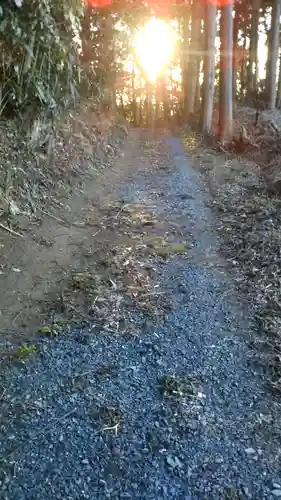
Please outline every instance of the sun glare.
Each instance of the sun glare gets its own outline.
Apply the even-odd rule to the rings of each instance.
[[[168,24],[160,19],[152,18],[136,33],[135,42],[136,53],[140,63],[147,75],[153,83],[169,61],[173,53],[174,39],[175,36],[172,30]]]

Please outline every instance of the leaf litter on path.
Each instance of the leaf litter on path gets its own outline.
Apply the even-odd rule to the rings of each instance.
[[[52,335],[61,329],[60,324],[78,324],[84,321],[94,331],[100,330],[105,332],[120,333],[138,333],[143,327],[149,317],[164,317],[170,307],[166,295],[161,289],[161,285],[152,281],[155,276],[152,256],[168,257],[185,251],[185,245],[170,244],[160,237],[145,238],[148,230],[156,225],[158,221],[153,214],[152,208],[139,204],[126,204],[118,202],[101,208],[102,217],[101,222],[103,229],[102,238],[114,227],[120,242],[117,246],[110,246],[103,254],[93,255],[96,260],[92,264],[92,269],[78,270],[63,282],[59,295],[56,299],[50,302],[49,310],[53,318],[53,325],[42,325],[41,332]],[[131,310],[139,310],[143,315],[143,319],[140,325],[133,324]],[[162,242],[161,247],[154,247],[156,240]],[[92,252],[87,256],[91,257]]]
[[[15,499],[31,491],[35,499],[54,497],[59,500],[72,496],[76,500],[83,490],[84,498],[167,498],[175,500],[181,498],[220,500],[239,497],[241,492],[250,498],[267,498],[278,482],[279,461],[269,454],[278,448],[277,440],[268,443],[253,432],[252,419],[261,413],[259,405],[268,403],[258,378],[249,368],[244,335],[244,325],[223,293],[222,282],[201,262],[190,262],[185,253],[178,252],[166,258],[148,253],[144,236],[158,236],[160,244],[175,242],[167,237],[170,220],[166,219],[166,232],[160,222],[146,226],[143,232],[127,219],[113,232],[105,215],[93,255],[66,273],[54,316],[77,317],[77,327],[53,341],[42,339],[40,357],[25,365],[23,372],[12,370],[11,385],[1,408],[9,418],[7,430],[2,426],[4,449],[8,456],[0,478],[4,492]],[[171,194],[181,194],[181,185],[190,180],[195,184],[189,163],[184,162],[160,181],[171,191],[164,203],[172,223],[174,215],[174,207]],[[20,421],[15,414],[14,394],[21,399],[26,398],[37,408],[34,413],[21,411]],[[189,215],[187,200],[179,210],[184,212],[186,224],[192,219],[201,230],[207,231],[199,209]],[[144,321],[149,315],[143,312],[142,300],[149,297],[158,298],[152,305],[149,329],[144,330]],[[255,461],[244,452],[248,448],[259,449],[254,442],[256,437],[261,440],[262,455]],[[16,446],[12,453],[6,433],[11,436],[17,428]],[[173,307],[169,314],[163,314],[162,297]],[[188,302],[179,291],[179,279],[187,288]],[[176,245],[189,239],[188,230],[183,229],[180,243],[176,234]],[[123,212],[116,206],[111,222],[118,220]],[[155,186],[155,177],[149,168],[144,174]],[[144,190],[142,179],[134,172],[138,188]],[[117,331],[121,333],[138,333],[134,336],[111,335]],[[111,362],[117,367],[111,371],[105,368]],[[133,195],[138,198],[140,193],[130,185]],[[146,193],[151,196],[151,189],[145,184]],[[160,321],[156,314],[159,308],[162,315]],[[83,315],[88,322],[81,327]],[[128,323],[124,326],[121,321],[122,316]],[[38,409],[32,398],[41,404]],[[47,476],[48,484],[41,480]],[[272,403],[270,395],[268,411]]]
[[[224,156],[212,152],[213,161],[211,167],[206,160],[204,146],[193,144],[194,150],[197,154],[198,160],[205,175],[212,198],[212,204],[219,217],[218,232],[221,237],[221,250],[231,267],[236,269],[235,280],[242,293],[246,293],[248,300],[252,306],[252,310],[260,328],[261,338],[251,339],[251,345],[256,346],[257,358],[271,370],[270,384],[276,391],[281,392],[281,343],[280,339],[281,327],[281,256],[280,252],[281,244],[281,200],[279,195],[270,193],[266,184],[263,179],[262,168],[248,159],[238,158],[232,155],[226,160]]]

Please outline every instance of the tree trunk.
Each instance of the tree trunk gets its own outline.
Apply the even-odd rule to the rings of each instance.
[[[155,108],[154,119],[155,123],[159,120],[160,116],[160,104],[161,100],[160,85],[160,79],[156,79],[154,88],[155,92]]]
[[[182,55],[182,59],[181,63],[182,69],[182,80],[183,102],[183,110],[187,115],[188,103],[188,80],[189,82],[188,73],[188,64],[189,60],[188,55],[189,44],[190,26],[190,17],[188,9],[184,12],[183,25],[183,32]]]
[[[131,73],[132,81],[132,107],[133,121],[134,125],[136,125],[137,119],[137,105],[136,101],[135,82],[135,64],[133,60],[132,71],[132,75]]]
[[[170,117],[170,113],[169,98],[167,87],[167,82],[165,78],[163,78],[162,87],[162,96],[163,104],[163,113],[165,126],[168,126],[169,121]]]
[[[236,6],[236,9],[233,26],[233,97],[234,101],[236,99],[237,91],[237,71],[239,60],[239,49],[238,42],[239,20],[239,14]]]
[[[170,89],[171,89],[169,95],[169,103],[170,117],[170,121],[174,114],[174,97],[173,93],[174,87],[173,74],[172,69],[170,69],[168,77],[168,85]]]
[[[268,106],[270,110],[274,109],[276,105],[276,97],[277,69],[277,65],[279,46],[279,32],[280,22],[281,4],[281,0],[273,0],[272,15],[271,27],[270,34],[270,50],[268,56],[269,61],[268,68],[268,73],[267,77],[268,83]]]
[[[189,57],[188,72],[188,91],[187,114],[194,112],[194,108],[196,97],[197,80],[199,77],[199,64],[200,59],[199,54],[200,49],[201,27],[201,5],[196,1],[198,0],[193,0],[192,9],[192,18],[191,37]]]
[[[267,36],[266,38],[267,58],[265,65],[266,69],[266,75],[264,85],[265,88],[264,88],[266,96],[266,99],[268,99],[269,93],[269,83],[270,77],[269,79],[270,67],[270,63],[271,43],[271,35],[272,33],[270,27],[266,32]]]
[[[195,113],[199,107],[200,107],[202,90],[201,88],[200,79],[201,63],[201,61],[199,61],[198,68],[198,76],[196,85],[195,102],[194,107]]]
[[[279,77],[278,82],[277,99],[276,106],[279,110],[281,107],[281,53],[280,51],[279,62]]]
[[[253,93],[256,92],[258,80],[258,38],[259,16],[259,11],[261,3],[261,0],[252,0],[252,16],[250,38],[250,46],[249,50],[250,52],[249,75],[249,85],[248,90],[251,97],[255,94]]]
[[[221,9],[220,41],[221,42],[220,49],[220,135],[223,140],[229,139],[232,137],[233,113],[233,91],[232,87],[233,81],[233,16],[233,3],[230,3]]]
[[[137,126],[143,126],[143,104],[141,96],[138,103],[137,101]]]
[[[246,73],[247,53],[246,46],[247,38],[245,32],[243,35],[243,45],[241,53],[241,57],[240,76],[240,98],[243,100],[245,96],[246,78]]]
[[[145,93],[144,108],[145,120],[146,126],[149,126],[149,122],[150,106],[149,97],[150,99],[149,92],[149,83],[147,80],[145,83]]]
[[[207,134],[211,134],[212,130],[213,98],[214,96],[215,67],[215,42],[217,29],[216,22],[217,10],[216,6],[211,3],[207,3],[206,7],[204,28],[205,26],[206,44],[206,52],[204,62],[204,71],[203,94],[203,124],[202,122],[203,133]]]

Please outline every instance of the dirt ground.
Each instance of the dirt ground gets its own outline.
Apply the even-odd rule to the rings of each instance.
[[[61,209],[50,200],[47,205],[33,217],[20,217],[16,236],[0,228],[1,267],[0,286],[1,303],[0,322],[1,341],[7,340],[25,342],[41,328],[48,330],[50,324],[55,323],[65,327],[69,321],[68,315],[63,314],[64,305],[62,296],[65,284],[72,274],[80,271],[84,273],[92,268],[96,260],[96,251],[106,244],[107,238],[115,238],[113,231],[103,231],[102,221],[107,201],[110,197],[110,187],[108,183],[109,175],[113,184],[117,179],[121,161],[127,164],[134,141],[130,140],[127,144],[114,167],[110,167],[96,175],[88,182],[84,189],[69,198]],[[59,321],[54,318],[54,311],[60,315]],[[100,241],[96,244],[97,236]]]
[[[27,338],[42,324],[45,335],[16,346],[8,346],[1,360],[0,385],[0,499],[66,500],[119,499],[150,500],[207,500],[246,499],[269,500],[280,496],[280,403],[268,387],[266,370],[257,369],[248,341],[257,335],[252,321],[221,256],[211,198],[202,179],[178,137],[172,136],[151,139],[145,130],[139,136],[131,137],[114,169],[108,169],[76,199],[69,200],[70,210],[55,211],[56,218],[72,220],[70,227],[46,216],[43,221],[44,232],[35,233],[38,237],[51,238],[52,244],[41,257],[38,251],[21,264],[14,258],[14,264],[42,279],[43,309],[36,296],[26,300],[41,313],[40,322],[24,332]],[[34,260],[44,257],[44,273]],[[223,209],[222,198],[218,194],[215,198]],[[221,165],[222,174],[231,173]],[[240,216],[235,207],[234,219]],[[17,257],[23,259],[23,248]],[[61,266],[53,265],[54,258]],[[53,301],[48,296],[49,286]],[[30,279],[29,290],[34,286]]]
[[[256,339],[253,346],[257,356],[258,361],[270,367],[272,376],[270,380],[272,387],[280,393],[281,387],[281,315],[280,300],[281,268],[280,264],[281,222],[281,198],[279,193],[271,189],[271,185],[268,181],[267,171],[275,165],[275,176],[280,162],[280,155],[268,165],[263,162],[272,145],[264,145],[259,154],[254,151],[238,155],[227,151],[219,151],[219,147],[207,144],[190,132],[182,135],[187,150],[192,154],[194,163],[203,174],[207,185],[212,197],[212,206],[217,216],[217,230],[220,236],[222,253],[229,265],[229,271],[233,274],[240,291],[247,300],[250,306],[259,327],[260,337]],[[277,111],[273,113],[274,123],[280,123],[281,113]],[[275,148],[280,144],[275,140]]]
[[[16,236],[0,228],[0,247],[2,256],[0,270],[0,289],[1,303],[0,322],[1,342],[17,341],[21,344],[32,340],[32,336],[41,331],[49,335],[56,335],[59,330],[89,322],[87,310],[87,294],[91,292],[91,286],[84,281],[93,280],[100,259],[119,237],[116,226],[122,206],[114,207],[112,214],[110,186],[114,187],[125,165],[129,165],[132,152],[139,139],[138,132],[133,131],[114,167],[107,167],[87,180],[86,184],[71,194],[61,206],[51,198],[31,217],[19,216]],[[280,332],[281,327],[280,288],[281,279],[280,252],[281,197],[277,194],[269,193],[260,164],[249,155],[237,155],[227,152],[218,151],[213,147],[200,142],[189,130],[182,138],[186,148],[192,156],[193,162],[203,174],[212,197],[211,204],[217,215],[215,229],[221,237],[221,249],[237,284],[250,304],[261,329],[261,338],[257,340],[259,357],[272,369],[273,388],[280,390],[281,382]],[[274,121],[279,123],[275,112]]]

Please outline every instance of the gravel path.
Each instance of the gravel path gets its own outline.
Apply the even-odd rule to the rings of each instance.
[[[200,176],[183,152],[180,141],[175,138],[163,138],[156,152],[144,139],[135,152],[133,160],[114,196],[128,201],[145,203],[152,208],[162,228],[170,234],[175,226],[174,240],[179,243],[186,239],[194,244],[188,256],[176,255],[165,261],[156,258],[156,282],[160,284],[160,292],[172,299],[172,309],[163,321],[155,321],[150,330],[136,337],[117,335],[94,335],[85,330],[60,336],[55,340],[42,340],[39,353],[24,362],[13,363],[2,373],[4,390],[1,395],[0,448],[1,461],[0,478],[0,497],[5,500],[168,499],[190,500],[213,499],[274,499],[281,496],[280,455],[280,437],[273,434],[273,408],[272,397],[263,381],[263,375],[253,364],[247,340],[253,333],[253,327],[248,321],[245,306],[239,306],[234,287],[218,254],[216,236],[212,229],[213,222]],[[154,158],[163,163],[162,168],[154,166]]]

